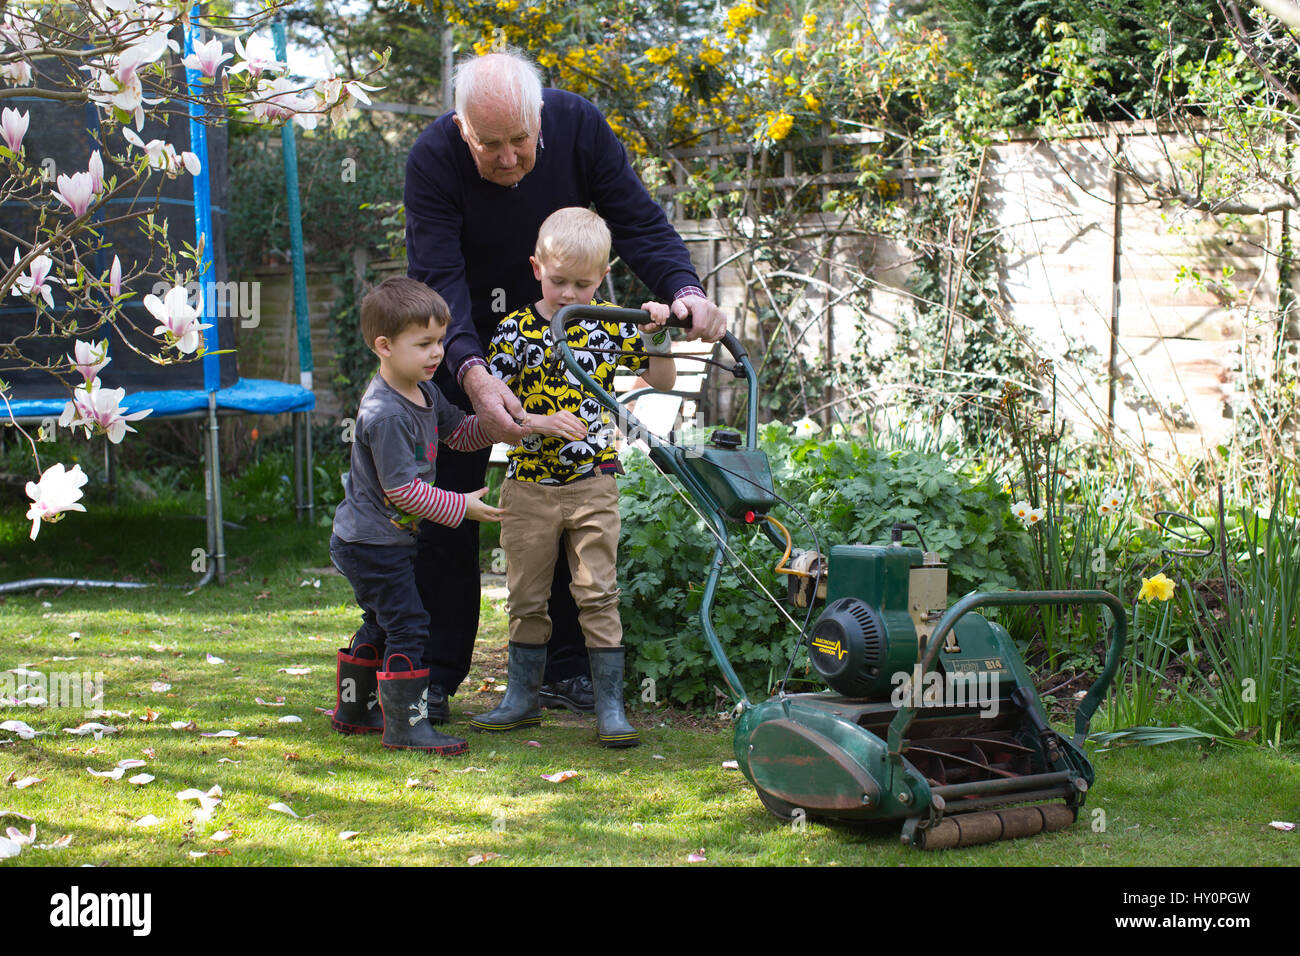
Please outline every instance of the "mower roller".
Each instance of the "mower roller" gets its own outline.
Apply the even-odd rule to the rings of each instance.
[[[706,642],[736,703],[734,745],[738,765],[769,812],[786,821],[805,816],[861,823],[901,820],[903,843],[932,851],[1061,830],[1075,822],[1095,774],[1082,749],[1091,720],[1118,669],[1127,633],[1124,607],[1114,595],[1098,590],[974,592],[947,606],[947,567],[935,552],[903,544],[903,535],[916,527],[895,522],[888,545],[837,544],[826,554],[793,551],[789,534],[770,512],[783,502],[774,490],[769,463],[757,442],[757,377],[741,344],[730,332],[720,342],[735,361],[731,373],[747,383],[746,433],[717,429],[706,444],[687,447],[654,434],[592,379],[567,342],[566,326],[583,319],[643,323],[644,311],[567,305],[551,319],[554,353],[597,402],[620,419],[626,433],[645,440],[656,467],[679,481],[718,543],[704,586],[700,617]],[[777,569],[788,576],[788,604],[822,612],[812,627],[800,630],[813,667],[829,686],[824,692],[788,694],[783,681],[774,697],[756,703],[749,698],[712,626],[711,612],[722,570],[728,559],[730,526],[758,524],[783,556]],[[1103,670],[1077,707],[1072,740],[1052,731],[1028,670],[1005,628],[975,612],[979,607],[1105,605],[1111,613],[1109,645]]]

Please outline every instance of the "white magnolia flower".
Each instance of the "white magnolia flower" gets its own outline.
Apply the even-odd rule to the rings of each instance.
[[[108,356],[108,342],[106,338],[95,344],[79,340],[74,343],[74,353],[69,358],[69,362],[75,370],[81,373],[87,386],[93,381],[99,373],[111,360]]]
[[[27,86],[33,83],[33,71],[30,63],[24,59],[11,62],[0,64],[0,76],[6,80],[14,86]]]
[[[91,177],[93,192],[97,196],[103,192],[104,184],[104,168],[101,154],[99,150],[95,150],[91,155],[88,166],[88,171]]]
[[[189,304],[185,286],[177,284],[161,299],[152,293],[144,298],[144,305],[160,323],[153,334],[164,334],[169,345],[174,345],[182,354],[190,354],[198,348],[202,341],[201,330],[211,327],[210,324],[199,324],[200,312]]]
[[[81,217],[86,213],[94,199],[95,193],[93,174],[89,172],[79,172],[71,176],[63,175],[58,176],[55,197],[70,209],[74,217]]]
[[[119,257],[115,255],[110,271],[109,278],[109,287],[110,295],[115,298],[121,294],[122,288],[122,268]]]
[[[16,153],[21,150],[24,137],[29,127],[30,119],[29,111],[20,113],[15,109],[5,107],[0,114],[0,136],[11,150]]]
[[[314,111],[319,108],[316,96],[306,96],[301,93],[301,85],[285,77],[271,81],[263,79],[258,89],[259,99],[250,103],[254,116],[259,122],[292,120],[304,129],[310,130],[316,127],[319,118]]]
[[[167,175],[174,178],[179,172],[182,165],[193,175],[198,175],[201,170],[201,164],[197,155],[189,150],[178,155],[174,147],[160,139],[151,140],[148,144],[144,143],[138,135],[128,127],[123,129],[123,135],[131,144],[147,153],[149,167],[164,171]]]
[[[56,463],[43,473],[39,482],[26,482],[26,493],[33,502],[25,516],[33,521],[29,538],[36,540],[41,522],[55,520],[63,513],[70,510],[85,511],[84,506],[77,503],[82,496],[81,487],[89,480],[78,465],[66,472],[62,463]]]
[[[185,57],[183,62],[186,67],[200,72],[207,77],[214,77],[222,62],[233,57],[231,53],[223,52],[221,40],[213,39],[205,43],[197,46],[192,53]]]
[[[246,47],[238,37],[235,41],[236,51],[241,60],[229,69],[230,75],[247,71],[251,77],[258,78],[262,72],[279,68],[285,65],[276,59],[272,42],[259,35],[255,34],[249,36]]]
[[[59,421],[59,425],[72,428],[85,427],[87,438],[96,430],[103,432],[115,444],[121,441],[127,431],[136,432],[126,423],[144,418],[151,413],[152,409],[125,414],[120,404],[125,395],[125,388],[109,389],[97,386],[83,385],[74,389],[74,398],[65,407]]]
[[[49,256],[39,255],[31,261],[28,273],[18,277],[10,290],[11,295],[29,295],[39,292],[49,307],[53,309],[54,305],[51,285],[60,281],[48,275],[53,262]],[[14,264],[19,264],[20,260],[19,250],[15,249]]]

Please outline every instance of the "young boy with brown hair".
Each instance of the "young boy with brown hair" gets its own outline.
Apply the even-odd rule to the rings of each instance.
[[[549,324],[556,311],[569,304],[589,305],[608,270],[611,236],[603,220],[591,210],[572,206],[553,213],[541,226],[531,263],[541,287],[542,299],[503,318],[489,348],[489,369],[516,392],[527,414],[551,417],[552,431],[527,438],[511,452],[500,504],[502,509],[501,542],[506,554],[510,637],[507,692],[497,708],[470,721],[480,731],[504,731],[541,723],[539,693],[551,629],[547,607],[559,545],[567,548],[575,599],[591,662],[599,744],[610,747],[636,746],[640,738],[625,717],[623,702],[624,654],[615,561],[620,529],[614,431],[598,403],[584,393],[578,381],[554,360]],[[640,325],[584,318],[569,329],[569,342],[579,363],[610,393],[618,365],[639,372],[656,389],[672,388],[676,367],[665,347],[648,357],[642,335],[659,331],[669,318],[669,306],[646,302],[647,322]]]
[[[416,529],[421,518],[454,527],[464,520],[500,521],[501,511],[482,502],[486,488],[467,495],[434,488],[436,452],[440,441],[457,450],[475,450],[493,444],[476,419],[450,404],[431,380],[441,360],[449,312],[442,298],[418,280],[391,277],[372,290],[362,301],[360,326],[365,342],[377,355],[381,366],[363,395],[355,421],[350,471],[345,479],[345,497],[336,510],[330,544],[331,561],[351,582],[364,618],[349,647],[338,651],[336,708],[331,722],[334,729],[345,734],[382,732],[385,748],[423,750],[449,756],[467,751],[466,740],[436,732],[429,714],[428,615],[421,602],[415,578]]]

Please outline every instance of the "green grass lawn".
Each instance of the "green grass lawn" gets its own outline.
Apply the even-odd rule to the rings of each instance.
[[[500,601],[486,601],[472,678],[453,701],[453,730],[471,740],[467,756],[445,759],[383,750],[378,739],[334,735],[322,710],[334,704],[334,656],[360,619],[344,579],[325,573],[327,530],[280,521],[252,522],[228,534],[232,582],[191,593],[179,585],[126,592],[51,588],[9,596],[0,603],[0,668],[102,672],[105,709],[130,715],[100,720],[121,730],[97,740],[64,733],[87,719],[82,709],[0,708],[0,720],[22,719],[44,735],[0,744],[0,779],[42,778],[24,790],[0,783],[0,809],[32,817],[40,844],[71,835],[66,849],[27,849],[0,867],[83,864],[229,866],[312,864],[462,865],[491,853],[486,865],[552,864],[777,865],[1294,865],[1300,851],[1300,833],[1268,829],[1268,821],[1300,819],[1300,765],[1293,756],[1246,748],[1129,748],[1095,756],[1098,780],[1078,825],[1059,834],[941,853],[922,854],[900,846],[897,824],[862,830],[809,821],[800,829],[768,816],[739,772],[722,767],[732,757],[729,725],[711,716],[631,705],[629,715],[642,734],[642,747],[614,752],[596,746],[593,719],[563,714],[524,734],[485,736],[468,731],[466,716],[491,708],[500,695],[479,689],[489,678],[504,677],[505,619]],[[202,546],[203,525],[180,515],[100,509],[43,529],[38,543],[29,543],[21,516],[8,511],[0,526],[0,581],[49,574],[102,578],[122,573],[171,586],[192,582],[190,549]],[[217,785],[223,796],[208,820],[177,792]],[[116,780],[91,776],[129,758],[146,761]],[[550,784],[542,774],[575,769],[577,778]],[[138,787],[126,779],[141,772],[156,779]],[[0,831],[30,822],[4,816]],[[277,802],[293,809],[298,819],[268,808]],[[133,824],[150,813],[160,822],[148,828]],[[687,855],[702,852],[708,864],[688,864]],[[172,730],[172,722],[194,723],[199,730]],[[200,735],[235,730],[235,739]],[[311,668],[300,677],[280,669]]]

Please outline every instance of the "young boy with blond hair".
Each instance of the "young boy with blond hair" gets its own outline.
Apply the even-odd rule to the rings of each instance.
[[[591,304],[608,267],[611,238],[603,219],[590,210],[572,206],[553,213],[541,226],[531,264],[542,289],[540,300],[503,318],[489,347],[489,369],[517,394],[527,414],[550,418],[551,432],[530,437],[509,453],[507,475],[501,492],[501,542],[506,554],[509,620],[509,654],[507,694],[495,709],[470,721],[480,731],[505,731],[541,723],[540,690],[551,626],[547,607],[559,545],[565,546],[572,572],[572,589],[590,658],[599,744],[610,747],[636,746],[640,738],[625,717],[623,702],[624,655],[615,564],[620,527],[613,428],[597,401],[583,393],[580,383],[553,357],[549,321],[562,306]],[[640,325],[585,317],[570,327],[568,340],[579,364],[607,391],[612,392],[615,369],[620,365],[639,373],[653,388],[668,389],[675,383],[675,366],[670,354],[647,355],[643,334],[659,332],[670,317],[667,304],[645,303],[648,320]]]
[[[476,419],[450,404],[431,380],[443,356],[443,341],[450,315],[444,300],[420,281],[391,277],[372,290],[362,301],[360,326],[365,342],[378,356],[380,367],[363,396],[356,417],[344,499],[336,510],[330,544],[331,559],[352,585],[364,618],[349,647],[338,651],[336,708],[331,723],[340,734],[381,733],[384,748],[425,750],[448,756],[465,752],[467,741],[435,731],[429,711],[429,616],[422,604],[415,579],[416,529],[421,518],[454,527],[466,520],[499,522],[501,511],[482,502],[486,488],[465,495],[433,487],[438,442],[459,450],[475,450],[493,444]]]

